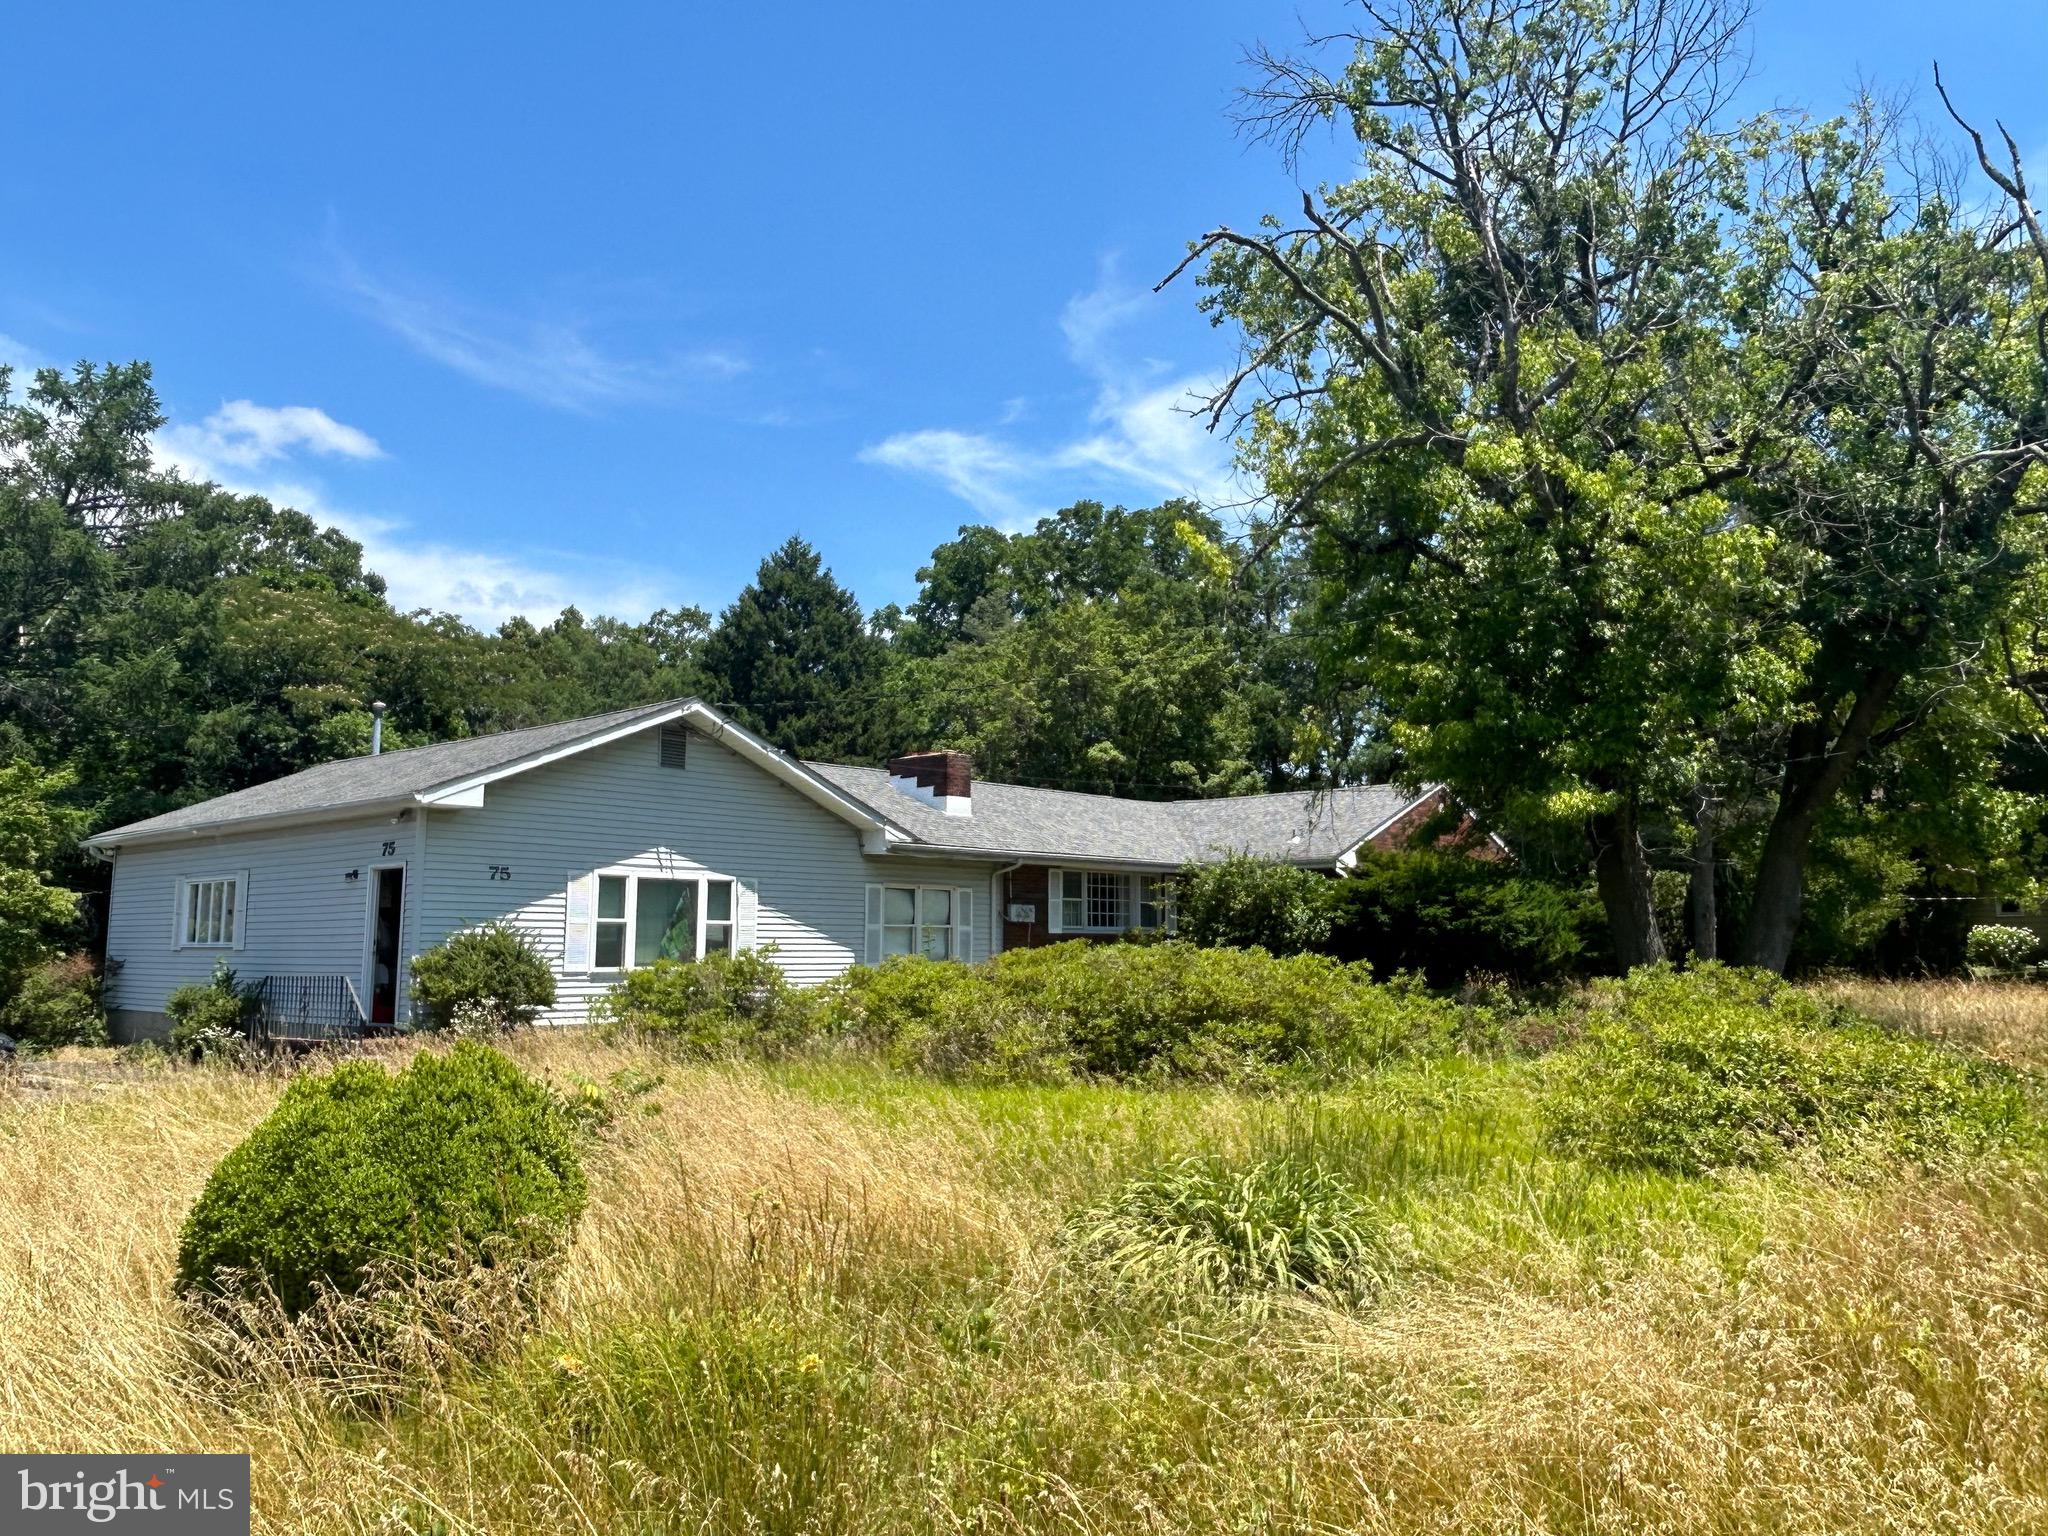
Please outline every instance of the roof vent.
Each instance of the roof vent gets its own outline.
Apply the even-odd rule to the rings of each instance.
[[[892,787],[951,816],[971,816],[972,761],[967,753],[951,750],[937,750],[899,756],[888,761],[888,771]]]
[[[687,748],[689,728],[681,722],[672,722],[663,726],[660,733],[659,756],[660,765],[665,768],[684,769],[687,765]]]

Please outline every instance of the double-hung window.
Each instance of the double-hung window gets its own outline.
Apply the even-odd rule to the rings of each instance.
[[[1173,926],[1172,893],[1172,878],[1165,875],[1149,874],[1137,877],[1138,917],[1136,926],[1142,930],[1171,930]]]
[[[1051,871],[1050,892],[1054,932],[1088,934],[1122,933],[1133,929],[1168,930],[1172,928],[1171,877],[1163,874],[1131,874],[1107,871],[1064,869]]]
[[[621,970],[650,964],[659,959],[696,960],[709,953],[731,952],[735,941],[735,881],[713,877],[673,877],[622,873],[598,875],[593,925],[592,965],[596,970]]]
[[[971,959],[972,890],[941,887],[874,885],[868,887],[868,963],[874,964],[893,956],[921,955],[934,960]]]
[[[246,872],[227,875],[182,878],[177,882],[174,912],[174,947],[228,949],[242,947]]]

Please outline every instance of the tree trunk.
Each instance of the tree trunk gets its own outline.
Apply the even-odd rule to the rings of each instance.
[[[1711,961],[1718,958],[1718,913],[1716,887],[1716,831],[1713,820],[1712,802],[1703,798],[1696,819],[1696,833],[1686,899],[1686,922],[1689,947],[1695,961]]]
[[[1802,908],[1804,872],[1813,832],[1819,818],[1869,744],[1877,724],[1902,677],[1894,671],[1867,674],[1838,733],[1830,743],[1828,723],[1803,724],[1791,734],[1778,802],[1758,866],[1751,908],[1737,955],[1738,964],[1783,972],[1788,962]]]
[[[1624,971],[1665,960],[1665,951],[1655,918],[1650,868],[1641,841],[1637,808],[1632,802],[1621,809],[1592,818],[1588,831],[1594,846],[1597,885],[1609,922],[1619,963]]]

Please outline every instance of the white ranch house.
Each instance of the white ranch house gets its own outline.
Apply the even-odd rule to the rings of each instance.
[[[1439,789],[1411,793],[1386,785],[1166,804],[974,781],[960,753],[918,753],[877,769],[797,761],[693,698],[557,724],[337,761],[94,836],[86,846],[113,864],[107,940],[107,1004],[117,1040],[162,1034],[168,993],[227,962],[245,982],[265,984],[266,1016],[280,1033],[347,1033],[406,1022],[410,958],[463,927],[501,919],[519,927],[552,963],[559,983],[553,1022],[574,1022],[628,968],[655,958],[770,945],[792,980],[811,984],[900,952],[977,961],[1005,948],[1169,923],[1163,878],[1189,862],[1244,851],[1338,872],[1367,844],[1392,845],[1444,804]]]

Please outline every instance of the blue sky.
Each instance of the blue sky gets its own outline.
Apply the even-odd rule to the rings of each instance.
[[[1014,525],[1082,495],[1139,505],[1178,491],[1229,498],[1229,453],[1179,413],[1190,387],[1229,363],[1233,346],[1194,312],[1192,287],[1147,291],[1199,230],[1292,204],[1291,184],[1270,152],[1238,141],[1225,113],[1247,43],[1288,40],[1338,6],[1045,0],[1034,6],[491,6],[10,6],[5,46],[15,138],[0,229],[0,362],[151,359],[171,419],[165,459],[303,507],[362,537],[400,604],[454,609],[487,626],[516,610],[547,618],[565,602],[637,618],[657,606],[725,604],[771,546],[801,532],[870,606],[913,596],[915,567],[964,520]],[[1861,79],[1917,87],[1929,108],[1931,57],[1975,113],[2002,116],[2048,169],[2048,1],[1759,0],[1751,101],[1835,104]]]

